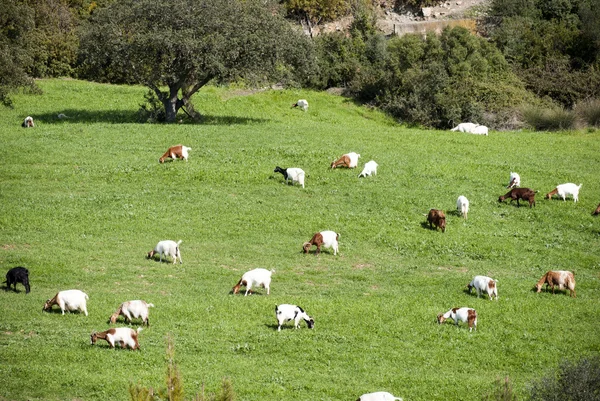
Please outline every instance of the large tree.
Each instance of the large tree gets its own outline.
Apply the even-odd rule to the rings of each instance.
[[[305,68],[310,52],[310,46],[306,38],[296,31],[279,15],[271,2],[252,0],[122,0],[95,12],[81,37],[80,58],[83,73],[86,77],[111,82],[144,84],[152,90],[165,108],[166,121],[172,122],[181,108],[192,114],[191,96],[210,81],[224,81],[242,78],[258,81],[267,79],[275,74],[294,74],[294,68]]]

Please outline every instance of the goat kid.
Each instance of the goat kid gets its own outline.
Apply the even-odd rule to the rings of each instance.
[[[142,318],[142,324],[149,326],[149,321],[148,317],[149,313],[149,308],[155,306],[151,303],[148,303],[144,301],[140,300],[133,300],[131,301],[123,302],[119,307],[116,312],[111,315],[109,319],[110,323],[114,324],[120,315],[124,316],[127,323],[131,323],[134,318]]]
[[[301,108],[306,112],[309,106],[307,100],[303,99],[301,99],[296,102],[296,103],[292,105],[292,108],[296,107],[300,107]]]
[[[520,207],[519,199],[528,201],[530,208],[536,204],[535,199],[535,193],[532,189],[528,188],[514,188],[504,195],[499,197],[498,201],[502,203],[505,199],[510,198],[510,204],[513,200],[517,200],[517,206]]]
[[[132,350],[141,349],[138,340],[138,333],[143,329],[139,327],[135,330],[126,327],[124,328],[111,328],[102,332],[92,332],[90,336],[91,345],[94,345],[98,339],[105,339],[109,344],[110,348],[115,348],[115,344],[119,344],[122,349],[128,347]]]
[[[21,127],[26,128],[34,127],[34,122],[32,117],[31,116],[27,116],[24,120]]]
[[[488,294],[490,301],[494,296],[496,300],[498,300],[497,283],[498,281],[486,276],[475,276],[471,282],[467,286],[469,294],[474,287],[477,292],[477,298],[484,292]]]
[[[366,177],[371,175],[372,174],[376,175],[377,173],[377,169],[378,165],[375,161],[371,160],[372,161],[367,162],[364,167],[362,172],[358,175],[359,179],[361,177]]]
[[[381,392],[376,392],[364,394],[359,397],[356,401],[403,401],[403,399],[399,397],[395,397],[395,396],[388,392],[380,391]]]
[[[170,240],[164,240],[158,242],[154,249],[147,254],[147,258],[149,259],[153,258],[155,254],[159,253],[159,261],[162,262],[163,253],[166,261],[166,256],[170,256],[173,260],[173,264],[175,264],[178,258],[181,265],[182,261],[179,244],[180,246],[182,239],[177,242]]]
[[[566,183],[557,186],[557,187],[546,195],[546,199],[551,199],[553,195],[558,194],[565,202],[567,196],[570,195],[573,197],[574,202],[578,202],[578,197],[579,191],[582,186],[582,183],[578,186],[573,183]]]
[[[192,150],[192,148],[179,144],[181,145],[176,145],[171,147],[165,152],[161,158],[159,158],[159,163],[164,163],[166,158],[170,158],[174,160],[178,158],[185,160],[187,163],[188,155],[188,151]]]
[[[337,255],[339,248],[339,244],[338,240],[340,235],[336,232],[327,230],[328,231],[322,231],[314,234],[310,241],[303,244],[303,249],[304,253],[308,253],[314,244],[317,248],[315,254],[315,256],[319,254],[321,250],[321,246],[324,246],[326,248],[332,248],[334,252],[334,255]]]
[[[258,268],[247,272],[243,274],[241,278],[236,285],[232,288],[233,294],[237,294],[239,291],[241,286],[245,286],[246,288],[245,296],[252,293],[251,289],[255,286],[263,286],[266,290],[268,296],[270,293],[270,289],[271,277],[273,272],[262,268]]]
[[[298,330],[300,320],[304,320],[310,330],[314,327],[314,321],[300,306],[288,304],[282,304],[280,305],[276,305],[275,310],[276,317],[278,322],[278,331],[281,331],[281,327],[286,321],[294,320],[294,327]]]
[[[509,179],[509,183],[506,188],[510,188],[519,187],[520,185],[520,176],[519,174],[515,172],[511,172],[510,175]]]
[[[15,267],[9,270],[6,274],[6,281],[3,283],[7,283],[7,289],[11,289],[11,285],[14,285],[14,291],[17,292],[16,287],[17,283],[21,283],[25,288],[26,294],[30,292],[30,288],[29,279],[28,275],[29,273],[27,269],[19,266],[20,267]]]
[[[57,293],[53,298],[46,301],[43,308],[43,311],[50,311],[53,305],[59,305],[63,315],[65,314],[65,310],[69,311],[73,311],[78,310],[83,312],[88,317],[88,313],[86,305],[86,300],[89,299],[87,294],[79,290],[65,290]]]
[[[457,209],[459,212],[465,219],[466,220],[468,215],[469,207],[469,203],[468,199],[464,196],[462,196],[462,195],[458,197],[457,202]]]
[[[293,183],[293,182],[297,182],[305,189],[305,173],[302,169],[298,168],[282,168],[277,165],[274,171],[275,173],[279,172],[283,175],[286,182],[289,180]]]
[[[360,154],[358,154],[354,152],[350,152],[350,153],[345,154],[342,156],[337,160],[331,163],[331,168],[334,169],[338,167],[354,168],[357,167],[358,161],[359,157],[360,159]]]
[[[427,222],[429,223],[429,227],[433,229],[434,225],[437,232],[437,228],[440,228],[444,234],[446,227],[446,218],[444,213],[442,210],[434,209],[430,209],[430,210],[427,216]]]
[[[461,308],[454,308],[443,314],[440,313],[437,317],[437,320],[439,324],[443,323],[446,319],[453,319],[455,323],[458,327],[459,321],[468,323],[470,333],[474,327],[476,331],[477,327],[477,314],[475,309],[464,307]]]
[[[547,271],[537,283],[535,287],[537,292],[540,293],[544,282],[546,285],[546,291],[549,285],[552,290],[552,294],[554,294],[555,286],[558,286],[559,290],[563,290],[564,288],[568,288],[570,292],[570,297],[576,297],[575,285],[576,285],[573,272],[568,271]]]

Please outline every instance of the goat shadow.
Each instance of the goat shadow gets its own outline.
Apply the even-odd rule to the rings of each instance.
[[[432,231],[438,231],[438,229],[441,233],[441,229],[440,229],[434,225],[432,226],[430,226],[429,222],[425,221],[426,222],[421,222],[421,227],[425,229],[428,229]]]
[[[62,312],[60,308],[53,308],[47,310],[43,310],[42,308],[42,312],[47,313],[62,314]],[[65,315],[70,314],[85,314],[81,311],[77,310],[73,311],[69,311],[65,310]]]
[[[23,289],[15,288],[6,286],[3,288],[5,292],[11,291],[12,292],[19,293],[24,292],[26,291],[24,287]]]

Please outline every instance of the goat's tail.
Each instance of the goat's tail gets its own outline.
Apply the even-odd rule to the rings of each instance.
[[[155,307],[155,305],[151,303],[149,303],[148,302],[147,307]]]
[[[182,240],[179,240],[177,243],[178,248],[179,246],[182,242]]]
[[[88,299],[89,299],[88,295],[85,293],[84,293],[86,301]]]
[[[142,331],[142,327],[138,327],[137,329],[137,333],[140,333],[138,332]]]

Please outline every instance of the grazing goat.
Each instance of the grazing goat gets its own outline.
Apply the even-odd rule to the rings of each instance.
[[[509,183],[506,188],[510,188],[519,187],[520,185],[520,176],[519,174],[515,172],[511,172],[510,175],[509,179]]]
[[[372,161],[367,162],[364,167],[362,172],[358,175],[359,178],[362,177],[370,176],[372,174],[376,175],[377,173],[377,169],[378,165],[375,161],[371,160]]]
[[[277,165],[274,171],[275,173],[279,172],[283,175],[286,182],[289,180],[293,183],[293,182],[297,182],[305,189],[305,173],[302,169],[298,168],[282,168]]]
[[[331,168],[334,169],[337,167],[355,168],[356,167],[357,167],[359,157],[361,155],[354,152],[350,152],[350,153],[345,154],[342,156],[337,160],[331,163]]]
[[[548,286],[550,286],[554,295],[555,286],[559,286],[559,290],[563,290],[563,288],[569,288],[571,297],[576,297],[575,285],[576,285],[573,272],[568,271],[548,271],[537,283],[535,287],[537,292],[541,292],[542,287],[545,282],[546,286],[546,291]]]
[[[455,127],[450,130],[452,131],[457,132],[471,133],[474,128],[477,127],[477,124],[471,123],[460,123]]]
[[[578,197],[579,191],[582,185],[577,186],[576,184],[572,183],[567,183],[556,186],[557,187],[546,195],[546,199],[551,199],[553,195],[557,194],[562,197],[563,201],[567,201],[566,200],[567,195],[572,195],[574,202],[578,202]]]
[[[281,326],[286,322],[292,320],[295,322],[294,326],[297,330],[299,327],[299,323],[301,319],[305,321],[309,329],[312,329],[314,326],[314,321],[300,306],[288,304],[282,304],[280,305],[276,305],[275,310],[276,317],[278,321],[278,331],[281,331]]]
[[[395,397],[395,396],[388,392],[380,391],[381,392],[376,392],[364,394],[359,397],[356,401],[403,401],[403,399],[399,397]]]
[[[483,125],[479,125],[472,129],[470,133],[478,135],[488,135],[488,127]]]
[[[440,228],[444,234],[446,227],[446,218],[444,213],[442,210],[434,209],[430,209],[430,210],[427,216],[427,221],[429,224],[429,228],[433,228],[434,225],[437,232],[437,228]]]
[[[164,240],[158,242],[154,249],[147,254],[147,258],[150,259],[156,254],[159,253],[159,261],[162,262],[163,253],[165,256],[165,260],[167,260],[166,257],[169,256],[173,259],[173,264],[175,264],[178,258],[181,265],[182,261],[179,245],[181,244],[182,240],[175,242],[171,240]]]
[[[7,289],[11,289],[11,285],[14,285],[14,291],[17,292],[16,287],[17,283],[22,283],[26,290],[26,294],[30,292],[30,288],[29,279],[28,275],[29,273],[27,269],[23,267],[15,267],[11,269],[6,273],[6,281],[3,283],[7,283]]]
[[[296,107],[300,107],[301,108],[306,112],[309,106],[307,100],[303,99],[301,99],[296,102],[296,103],[292,105],[292,108]]]
[[[119,344],[122,349],[128,347],[132,350],[140,349],[140,346],[138,342],[138,333],[143,329],[139,327],[135,330],[125,327],[120,328],[111,328],[102,332],[92,332],[90,336],[91,344],[94,345],[98,339],[103,339],[107,341],[111,348],[115,348],[115,344]]]
[[[166,158],[170,158],[174,160],[180,158],[187,162],[188,156],[188,151],[192,150],[192,148],[185,146],[181,145],[176,145],[171,147],[165,152],[161,158],[159,158],[159,163],[164,163]]]
[[[51,309],[53,305],[59,305],[63,315],[65,314],[65,310],[72,311],[79,310],[83,312],[88,317],[88,313],[86,305],[86,301],[88,298],[87,294],[79,290],[65,290],[57,293],[53,298],[46,301],[43,308],[43,311],[47,311]]]
[[[470,333],[474,327],[476,331],[477,327],[477,314],[475,310],[471,308],[465,307],[460,308],[454,308],[443,314],[440,313],[437,317],[437,320],[440,325],[442,323],[449,318],[453,320],[458,327],[459,321],[468,323]]]
[[[320,231],[322,232],[315,233],[309,242],[305,242],[303,245],[303,249],[304,253],[308,253],[314,244],[317,248],[315,254],[315,256],[319,254],[321,250],[321,246],[324,246],[326,248],[332,248],[334,252],[334,255],[337,255],[339,247],[339,241],[338,243],[339,234],[333,231]]]
[[[517,206],[520,207],[519,199],[528,201],[530,208],[536,205],[535,198],[535,193],[532,189],[528,188],[514,188],[504,195],[499,197],[498,201],[502,203],[505,199],[510,198],[510,203],[516,199],[517,201]]]
[[[466,219],[467,219],[469,208],[469,201],[466,197],[462,195],[458,197],[457,202],[457,209],[462,216]]]
[[[477,292],[477,298],[484,292],[488,294],[490,301],[494,296],[496,300],[498,300],[497,281],[489,277],[483,276],[475,276],[471,282],[467,286],[469,294],[474,287]]]
[[[595,216],[600,214],[600,202],[597,207],[592,213],[592,215],[594,215]]]
[[[133,318],[142,318],[142,324],[149,326],[149,321],[148,317],[149,313],[149,307],[154,307],[154,305],[141,300],[134,300],[132,301],[123,302],[119,307],[116,312],[111,315],[108,321],[113,324],[115,323],[119,315],[124,316],[127,323],[131,323]]]
[[[34,127],[34,122],[32,117],[31,116],[27,116],[24,120],[22,124],[22,127],[25,128]]]
[[[241,286],[245,286],[246,288],[245,296],[252,294],[251,290],[253,286],[263,286],[266,290],[268,296],[270,293],[270,289],[271,277],[273,272],[262,268],[258,268],[247,272],[243,274],[241,278],[236,285],[232,288],[233,294],[237,294],[239,291]]]

